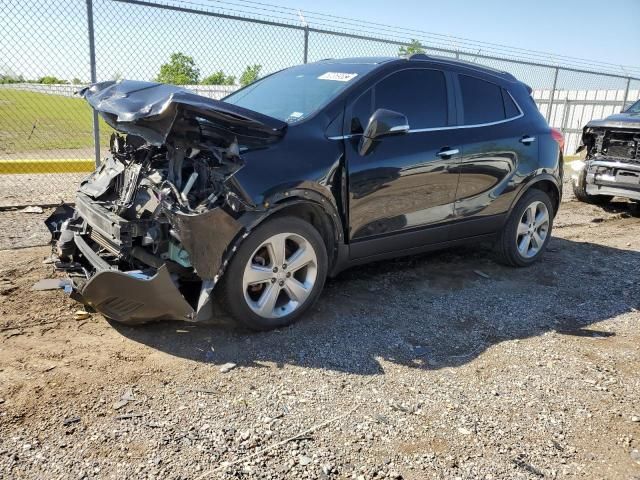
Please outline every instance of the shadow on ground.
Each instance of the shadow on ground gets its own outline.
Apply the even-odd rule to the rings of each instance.
[[[267,333],[254,333],[231,328],[168,322],[134,328],[113,324],[114,328],[130,339],[175,356],[216,365],[232,362],[245,367],[260,367],[260,361],[368,375],[384,373],[380,359],[415,368],[434,369],[459,366],[471,361],[490,347],[500,342],[537,336],[553,330],[566,335],[605,337],[614,335],[588,326],[640,306],[640,287],[634,279],[640,269],[640,252],[553,238],[543,260],[531,268],[515,269],[494,263],[491,251],[483,247],[459,249],[372,264],[351,269],[326,284],[325,291],[311,313],[291,327]]]

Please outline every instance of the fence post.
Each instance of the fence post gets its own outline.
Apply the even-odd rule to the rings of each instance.
[[[304,31],[304,48],[303,63],[306,64],[308,63],[308,49],[309,33],[309,29],[308,25],[305,24]]]
[[[628,98],[630,87],[631,79],[629,76],[627,79],[624,97],[623,101],[623,105],[621,111],[622,111],[625,109]]]
[[[95,54],[95,47],[94,30],[92,0],[86,0],[87,12],[88,37],[89,43],[90,76],[91,83],[97,83]],[[100,141],[99,128],[98,113],[93,109],[93,125],[94,147],[95,163],[97,167],[100,163]]]
[[[550,123],[551,116],[551,112],[553,104],[557,82],[559,72],[559,68],[557,66],[555,69],[553,84],[550,96],[547,113],[546,118],[547,122]]]

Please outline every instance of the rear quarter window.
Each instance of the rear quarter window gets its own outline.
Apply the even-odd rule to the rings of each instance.
[[[498,85],[473,77],[465,75],[458,75],[461,92],[464,114],[464,125],[473,125],[489,123],[505,120],[507,116],[505,112],[505,106],[503,98],[503,89]]]

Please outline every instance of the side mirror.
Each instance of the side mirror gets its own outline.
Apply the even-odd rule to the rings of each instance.
[[[360,141],[359,148],[360,155],[365,155],[371,147],[374,141],[382,138],[386,136],[398,135],[407,133],[410,127],[406,116],[397,112],[385,109],[377,109],[370,118],[367,126]]]

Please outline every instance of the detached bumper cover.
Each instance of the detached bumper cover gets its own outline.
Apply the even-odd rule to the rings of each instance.
[[[586,190],[589,195],[608,195],[625,197],[636,200],[640,200],[640,164],[636,163],[629,163],[612,160],[603,159],[590,161],[586,165],[587,170],[586,179]]]
[[[82,261],[87,269],[88,279],[73,280],[73,297],[108,317],[121,323],[134,324],[160,320],[183,320],[195,322],[211,320],[213,313],[210,295],[225,267],[237,238],[242,238],[243,226],[221,208],[214,208],[201,214],[185,214],[181,212],[166,210],[167,215],[180,238],[183,246],[189,253],[194,271],[203,282],[197,304],[191,305],[185,298],[166,264],[146,270],[122,271],[106,260],[92,248],[89,242],[96,239],[95,232],[99,233],[103,243],[126,257],[139,246],[131,250],[131,235],[139,226],[108,211],[82,194],[78,195],[74,217],[78,223],[72,237],[77,251],[82,254]]]
[[[183,320],[192,321],[196,320],[196,313],[192,307],[184,298],[172,280],[166,266],[161,266],[154,275],[149,277],[141,273],[123,272],[115,270],[104,270],[95,274],[78,292],[83,302],[110,318],[119,322],[132,324],[158,320]]]

